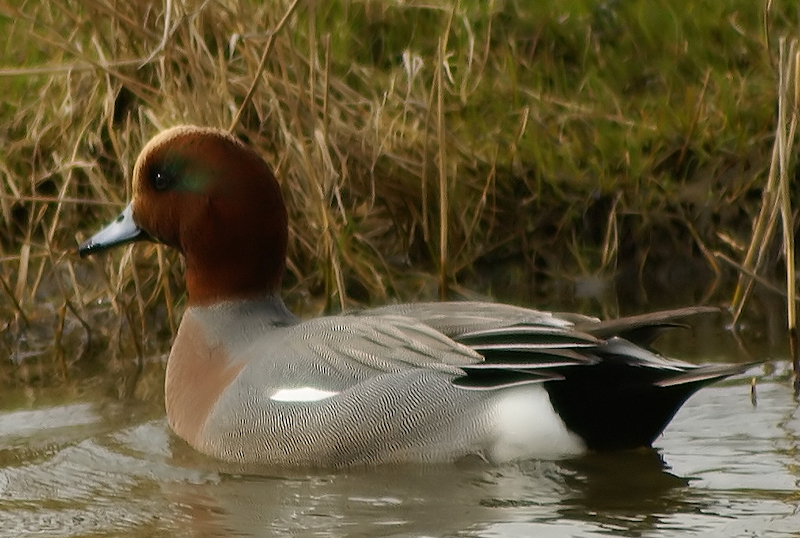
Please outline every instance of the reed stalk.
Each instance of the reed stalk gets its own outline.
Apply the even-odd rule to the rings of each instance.
[[[771,245],[771,240],[777,229],[777,217],[781,216],[782,248],[785,265],[787,324],[790,354],[793,366],[795,390],[800,390],[800,355],[798,350],[797,317],[797,292],[794,233],[796,228],[791,199],[791,168],[800,101],[800,76],[797,71],[800,57],[796,38],[788,42],[783,37],[779,41],[778,80],[778,114],[771,163],[767,182],[763,191],[761,207],[754,225],[753,234],[739,272],[739,278],[732,302],[735,326],[744,309],[759,270]]]

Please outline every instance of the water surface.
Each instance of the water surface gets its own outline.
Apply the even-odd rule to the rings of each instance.
[[[492,468],[477,462],[429,466],[411,465],[353,469],[339,472],[248,468],[225,465],[197,454],[168,430],[161,402],[122,404],[90,391],[64,392],[43,400],[26,396],[25,391],[6,395],[0,417],[0,537],[98,536],[168,536],[172,538],[204,536],[454,536],[507,537],[532,536],[800,536],[800,414],[786,376],[788,364],[778,362],[778,371],[762,377],[757,388],[757,406],[751,403],[749,377],[743,376],[702,390],[687,402],[652,450],[590,456],[562,462],[527,462]]]

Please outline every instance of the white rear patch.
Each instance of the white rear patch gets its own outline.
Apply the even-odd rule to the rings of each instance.
[[[495,409],[496,441],[489,449],[488,457],[497,463],[522,459],[556,459],[581,454],[586,451],[585,442],[576,434],[569,431],[552,406],[545,388],[539,384],[511,388],[501,392],[496,401]]]
[[[323,400],[337,394],[337,392],[328,391],[311,387],[300,387],[296,388],[287,388],[277,390],[270,398],[271,400],[285,402],[311,402]]]

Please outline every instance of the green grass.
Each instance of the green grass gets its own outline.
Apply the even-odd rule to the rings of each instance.
[[[260,85],[236,128],[277,169],[292,219],[285,290],[291,307],[306,313],[391,301],[435,298],[445,274],[450,296],[490,295],[514,302],[611,313],[708,300],[718,304],[729,300],[736,271],[723,265],[719,283],[703,250],[740,258],[750,232],[769,165],[775,120],[777,38],[798,35],[800,7],[794,2],[776,2],[765,18],[764,5],[734,1],[696,2],[680,7],[669,1],[544,2],[464,0],[460,3],[351,1],[303,3],[276,40]],[[158,130],[181,122],[228,126],[252,82],[269,30],[282,16],[288,4],[216,1],[186,5],[174,2],[168,19],[159,3],[61,2],[0,4],[0,30],[6,52],[0,70],[0,318],[3,322],[0,354],[16,359],[2,374],[11,383],[68,374],[95,356],[124,370],[134,354],[142,358],[165,352],[180,314],[183,291],[178,256],[157,246],[140,246],[85,262],[77,259],[74,246],[118,212],[128,197],[130,171],[140,147]],[[605,294],[585,299],[576,296],[573,283],[590,275],[609,285]],[[448,181],[448,207],[445,221],[439,211],[439,183],[442,172]],[[448,256],[443,269],[439,260],[441,226],[445,226]],[[32,369],[37,360],[62,367]]]

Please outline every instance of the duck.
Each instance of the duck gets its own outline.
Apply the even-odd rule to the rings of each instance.
[[[696,306],[606,320],[575,313],[555,313],[487,301],[422,302],[390,305],[301,320],[288,310],[280,294],[288,240],[287,211],[278,181],[266,161],[251,147],[229,132],[211,127],[184,125],[161,131],[144,146],[132,169],[132,198],[119,217],[77,247],[81,258],[140,240],[159,242],[179,250],[185,261],[186,305],[166,363],[165,400],[167,422],[176,435],[200,452],[226,462],[334,468],[365,464],[454,462],[475,457],[494,465],[523,460],[573,458],[589,452],[650,448],[686,400],[703,386],[747,370],[752,364],[696,364],[662,356],[650,345],[661,332],[684,325],[687,318],[716,311],[714,307]]]

